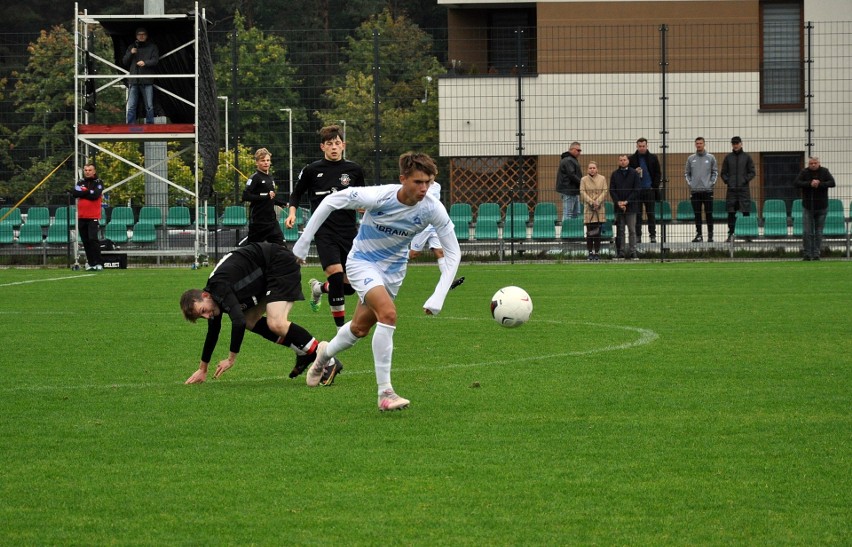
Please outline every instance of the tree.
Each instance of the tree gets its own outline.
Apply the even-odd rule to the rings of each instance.
[[[293,108],[293,127],[304,122],[306,118],[304,111],[298,109],[299,97],[295,90],[299,83],[295,76],[295,70],[288,64],[288,51],[284,39],[279,36],[264,34],[259,28],[246,28],[245,19],[237,12],[234,19],[237,44],[237,65],[232,67],[233,34],[229,34],[226,44],[217,47],[214,57],[218,60],[214,68],[215,77],[219,94],[239,99],[239,127],[233,128],[241,143],[251,148],[264,147],[274,151],[284,151],[288,145],[286,133],[268,130],[272,124],[279,127],[289,122],[288,114],[280,108]],[[233,88],[232,71],[237,71],[236,79],[238,90]]]
[[[349,40],[345,52],[347,73],[333,83],[332,87],[326,94],[333,105],[326,120],[347,119],[348,156],[363,165],[368,180],[389,182],[398,177],[398,155],[413,148],[437,157],[438,153],[437,77],[446,71],[432,53],[432,38],[404,16],[395,17],[386,9],[361,25]],[[380,66],[378,85],[380,101],[379,117],[381,141],[378,153],[374,144],[377,127],[374,112],[375,88],[373,66]],[[376,174],[375,163],[376,156],[380,159],[380,172]],[[373,52],[378,45],[378,60]]]
[[[28,47],[29,58],[26,67],[21,71],[12,72],[17,81],[10,95],[19,124],[12,137],[14,149],[12,156],[14,173],[9,183],[9,192],[17,196],[23,196],[41,180],[73,150],[74,88],[74,43],[72,34],[59,25],[48,31],[42,31],[37,40]],[[44,188],[45,193],[50,188],[64,188],[68,186],[68,172],[55,178]]]

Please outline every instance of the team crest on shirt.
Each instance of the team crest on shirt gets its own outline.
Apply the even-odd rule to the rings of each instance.
[[[345,173],[340,176],[339,181],[342,186],[347,187],[349,186],[351,181],[351,177],[347,174],[346,175]]]
[[[413,222],[415,225],[419,226],[422,224],[422,220],[420,216],[418,215],[414,217]]]

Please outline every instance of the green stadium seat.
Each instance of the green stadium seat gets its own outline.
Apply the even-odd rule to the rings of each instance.
[[[191,217],[189,208],[185,206],[173,206],[168,208],[166,219],[166,226],[170,228],[188,228],[191,224]]]
[[[140,210],[138,223],[150,224],[156,228],[162,227],[163,223],[162,208],[155,206],[143,206]]]
[[[69,211],[69,207],[61,207],[56,210],[54,217],[54,223],[66,223],[70,226],[76,226],[76,206],[70,206],[70,213]]]
[[[829,199],[828,209],[823,234],[824,237],[845,237],[847,234],[842,201],[839,199]]]
[[[800,237],[803,235],[802,216],[802,199],[797,199],[793,201],[791,209],[791,213],[793,228],[793,237]]]
[[[581,240],[585,238],[584,227],[584,219],[582,215],[571,219],[567,219],[562,222],[561,238],[564,239],[577,240]]]
[[[204,228],[206,222],[207,229],[215,229],[218,222],[215,205],[200,206],[198,210],[199,217],[197,220],[200,227]]]
[[[105,238],[110,240],[117,244],[122,244],[128,241],[127,227],[122,219],[117,221],[111,221],[106,225],[105,232]]]
[[[0,209],[0,219],[3,219],[0,224],[8,224],[15,228],[19,228],[22,224],[22,215],[20,209],[18,208],[11,209],[10,207],[4,207]]]
[[[42,227],[48,227],[50,224],[50,215],[48,207],[37,206],[28,208],[26,222],[36,224]]]
[[[247,225],[247,220],[246,211],[244,206],[227,206],[223,216],[222,225],[229,227],[243,227]]]
[[[14,243],[14,227],[10,224],[4,224],[0,223],[0,244],[4,245]]]
[[[668,222],[672,221],[672,210],[671,203],[667,201],[659,201],[655,203],[655,214],[657,222]]]
[[[601,230],[601,240],[611,240],[614,236],[613,226],[613,222],[609,221],[603,223]],[[625,230],[625,237],[627,237],[627,233]]]
[[[455,227],[455,235],[459,241],[466,241],[470,239],[470,224],[472,220],[472,209],[470,204],[460,202],[452,204],[449,211],[449,215]]]
[[[478,206],[476,219],[477,223],[481,220],[493,220],[499,223],[502,219],[501,211],[499,203],[489,202],[487,203],[482,203]]]
[[[498,239],[499,235],[498,225],[498,221],[492,218],[486,218],[482,220],[477,219],[477,221],[475,225],[474,236],[476,240],[493,240]]]
[[[113,207],[110,212],[110,218],[109,223],[121,223],[126,227],[132,227],[135,223],[135,215],[133,209],[127,206],[120,206],[116,207]]]
[[[131,239],[129,240],[133,243],[143,244],[156,242],[157,236],[157,228],[154,224],[140,220],[134,225]]]
[[[713,201],[712,212],[714,219],[723,219],[727,218],[726,201],[722,199],[714,199]],[[754,202],[752,200],[752,206],[754,206]]]
[[[788,225],[786,203],[780,199],[769,199],[764,202],[763,209],[763,214],[764,224],[763,233],[764,237],[773,238],[784,237],[788,237]]]
[[[614,203],[610,201],[606,201],[604,202],[606,214],[606,220],[610,222],[614,222],[615,218],[614,209]]]
[[[527,233],[526,227],[529,220],[529,209],[526,203],[513,202],[507,210],[503,232],[504,239],[526,239]]]
[[[736,214],[736,221],[734,235],[739,238],[756,238],[759,236],[758,229],[758,219],[756,214],[751,214],[747,217],[738,212]]]
[[[551,202],[541,202],[535,205],[533,216],[532,238],[537,239],[552,239],[556,237],[555,224],[557,217],[557,211],[556,204]]]
[[[676,220],[680,222],[693,222],[695,217],[691,202],[688,200],[682,200],[678,202],[676,210]]]
[[[546,215],[543,217],[538,216],[533,218],[532,237],[534,239],[554,239],[556,236],[555,221],[549,218]]]
[[[23,224],[20,228],[18,239],[18,244],[29,245],[42,244],[44,239],[43,228],[36,224]]]
[[[552,202],[540,202],[535,205],[533,213],[534,218],[550,218],[555,222],[558,218],[558,213],[556,204]]]
[[[69,243],[69,227],[62,222],[55,222],[49,226],[46,240],[48,244],[55,244],[57,245]]]

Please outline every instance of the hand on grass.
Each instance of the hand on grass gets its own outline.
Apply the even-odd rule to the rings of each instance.
[[[197,384],[205,382],[207,374],[207,370],[200,368],[194,373],[186,380],[185,384]]]
[[[214,374],[214,379],[218,379],[220,376],[234,365],[234,361],[229,359],[225,359],[220,361],[218,365]]]

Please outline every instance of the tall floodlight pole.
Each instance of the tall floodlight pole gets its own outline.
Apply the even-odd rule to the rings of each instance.
[[[293,145],[292,122],[292,108],[281,108],[280,111],[285,111],[288,113],[289,121],[289,166],[289,192],[292,193],[293,191]]]
[[[223,100],[225,107],[225,143],[224,147],[226,163],[226,167],[228,167],[228,158],[229,134],[228,96],[218,96],[218,99]]]
[[[342,139],[345,144],[346,140],[346,120],[342,119],[337,121],[342,124],[343,132]],[[344,147],[342,156],[344,160],[346,157],[346,148]]]

